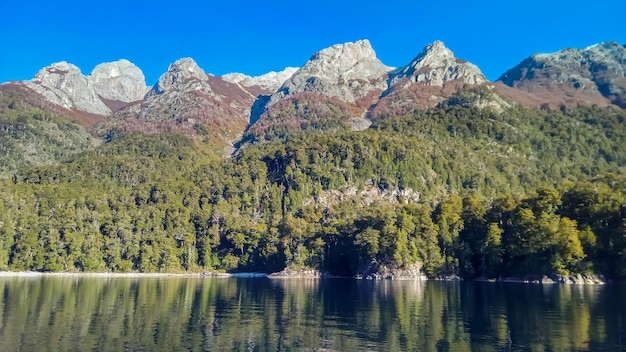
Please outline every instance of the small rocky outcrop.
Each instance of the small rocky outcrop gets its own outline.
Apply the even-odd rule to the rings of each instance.
[[[476,281],[485,281],[519,283],[546,284],[570,284],[601,285],[606,283],[606,279],[601,275],[584,274],[568,275],[550,274],[552,275],[528,275],[521,277],[511,277],[488,280],[484,278],[477,278]]]
[[[399,268],[394,268],[381,264],[376,261],[373,261],[359,269],[358,273],[354,277],[360,279],[378,280],[382,279],[401,280],[427,280],[428,278],[423,274],[421,269],[422,267],[420,263],[416,263]]]
[[[310,268],[294,266],[290,266],[279,272],[273,273],[268,275],[267,277],[276,279],[289,278],[317,278],[328,277],[329,275],[318,270]]]
[[[136,65],[125,59],[122,59],[117,61],[98,64],[87,78],[93,86],[96,93],[101,97],[105,99],[127,103],[141,100],[150,89],[146,86],[144,74]]]
[[[410,188],[398,189],[400,188],[393,188],[387,189],[371,184],[367,184],[363,187],[358,187],[354,185],[348,185],[340,189],[332,190],[323,190],[316,196],[304,199],[303,204],[306,206],[314,204],[320,205],[324,207],[330,207],[347,201],[351,201],[363,206],[369,206],[378,202],[404,204],[420,202],[420,193]]]
[[[111,114],[111,110],[99,97],[92,83],[83,75],[78,67],[72,64],[65,62],[59,62],[51,65],[40,70],[31,81],[24,81],[24,84],[29,88],[42,95],[47,101],[61,106],[67,109],[73,109],[88,113],[100,115],[107,115]]]
[[[616,42],[604,42],[581,49],[565,49],[551,54],[535,54],[524,60],[519,64],[502,75],[498,80],[508,86],[532,93],[543,98],[543,103],[586,103],[604,105],[615,104],[623,108],[626,107],[626,48]]]

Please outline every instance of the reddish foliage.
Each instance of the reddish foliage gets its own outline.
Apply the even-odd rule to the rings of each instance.
[[[173,91],[151,96],[140,102],[126,106],[117,112],[111,122],[104,125],[103,129],[118,127],[130,131],[139,131],[150,134],[168,131],[177,131],[193,136],[204,133],[223,139],[232,139],[243,132],[248,122],[251,107],[254,102],[255,98],[235,84],[225,81],[220,77],[208,76],[208,81],[211,89],[206,91],[196,90],[184,92]]]
[[[590,105],[606,106],[611,104],[610,100],[604,97],[598,92],[594,92],[590,90],[582,90],[562,85],[547,84],[540,82],[524,84],[522,87],[510,87],[499,81],[494,84],[498,94],[510,100],[529,107],[557,107],[563,105],[567,106]]]
[[[331,125],[335,124],[343,125],[350,117],[359,117],[364,112],[364,108],[343,101],[336,97],[329,97],[311,92],[302,92],[280,100],[268,108],[255,123],[248,128],[247,134],[258,136],[265,134],[268,129],[279,127],[286,127],[290,129],[302,129],[318,123],[328,124]]]
[[[385,116],[404,116],[413,112],[418,109],[428,108],[436,105],[465,86],[461,80],[455,80],[446,82],[443,87],[437,86],[433,86],[411,82],[409,77],[399,82],[391,89],[385,92],[376,105],[370,109],[368,118],[375,119]]]
[[[61,106],[51,103],[38,93],[19,82],[11,82],[0,85],[0,91],[13,95],[19,98],[24,107],[31,106],[42,110],[51,112],[55,114],[76,122],[88,129],[93,127],[107,120],[108,117],[100,115],[92,114],[72,109],[67,109]]]

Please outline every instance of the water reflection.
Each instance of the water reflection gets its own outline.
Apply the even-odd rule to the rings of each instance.
[[[471,351],[541,350],[568,351],[624,349],[623,340],[626,335],[626,291],[624,286],[577,286],[427,282],[331,280],[210,279],[192,278],[101,278],[48,277],[44,278],[0,278],[0,351],[72,350],[127,351],[176,351],[180,350],[241,351],[362,351],[366,350],[405,351]]]

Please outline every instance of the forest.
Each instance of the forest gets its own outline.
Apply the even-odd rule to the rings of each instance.
[[[288,267],[305,267],[340,276],[354,276],[372,262],[398,268],[420,262],[425,275],[434,278],[457,275],[467,279],[513,277],[527,275],[597,273],[613,279],[626,278],[626,111],[619,109],[587,106],[540,110],[513,106],[501,112],[443,103],[435,108],[414,111],[402,116],[381,116],[367,131],[333,130],[287,130],[243,144],[232,157],[224,158],[209,150],[208,142],[173,133],[154,135],[118,132],[107,135],[106,142],[75,153],[65,153],[48,165],[12,167],[0,183],[0,270],[115,272],[276,272]],[[29,110],[12,120],[31,127],[41,116],[41,112]]]

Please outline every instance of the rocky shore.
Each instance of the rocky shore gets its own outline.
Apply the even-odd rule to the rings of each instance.
[[[183,273],[144,273],[136,272],[124,273],[102,272],[33,272],[35,271],[23,272],[0,271],[0,277],[83,277],[106,278],[165,278],[170,277],[193,278],[207,278],[211,277],[220,278],[227,278],[231,277],[238,278],[260,278],[269,276],[265,273],[229,273],[207,272]]]
[[[512,277],[493,279],[481,278],[477,278],[473,281],[484,282],[501,282],[518,283],[541,284],[572,284],[599,285],[604,284],[607,282],[603,275],[598,275],[580,274],[574,275],[563,275],[553,274],[551,275],[529,275],[521,277]]]
[[[207,272],[191,273],[114,273],[104,272],[100,273],[70,272],[22,272],[0,271],[0,277],[82,277],[105,278],[166,278],[170,277],[193,278],[259,278],[282,279],[297,279],[350,278],[334,276],[316,269],[301,267],[288,267],[281,271],[269,274],[252,272],[232,273]],[[601,285],[609,282],[601,275],[580,274],[574,275],[553,275],[528,275],[521,277],[491,278],[480,277],[472,280],[478,282],[493,282],[539,284],[564,284],[587,285]],[[373,262],[359,270],[359,273],[352,277],[356,280],[430,280],[421,271],[421,265],[415,264],[402,268],[391,268]],[[448,276],[433,279],[440,281],[463,281],[459,276]]]
[[[315,269],[303,267],[288,267],[283,270],[279,272],[269,274],[268,277],[272,279],[298,278],[325,278],[334,277],[326,273]]]
[[[356,279],[378,280],[382,279],[401,280],[428,280],[428,278],[422,273],[421,264],[417,263],[406,266],[403,268],[392,268],[374,261],[371,261],[368,265],[361,268],[355,276]]]

